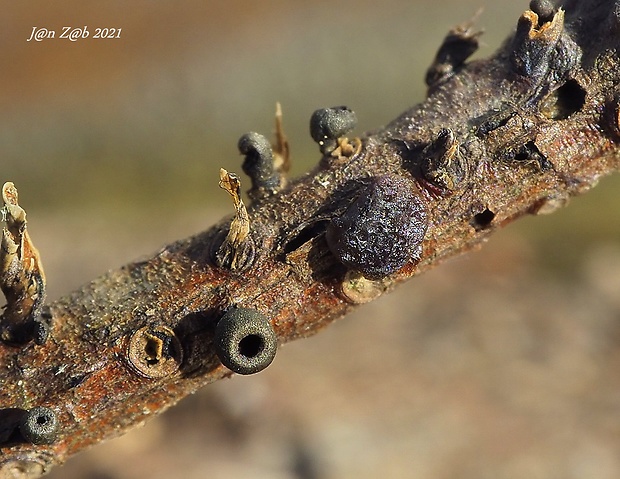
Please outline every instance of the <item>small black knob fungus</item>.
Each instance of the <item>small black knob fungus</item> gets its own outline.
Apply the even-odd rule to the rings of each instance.
[[[427,229],[428,221],[424,203],[416,192],[414,183],[409,179],[395,175],[390,174],[373,178],[356,199],[341,216],[333,219],[328,226],[326,233],[326,240],[331,251],[341,263],[371,279],[380,279],[397,271],[411,261],[419,260],[422,249],[421,245]]]
[[[255,132],[251,132],[242,136],[238,142],[238,148],[241,154],[245,155],[245,159],[242,165],[242,170],[251,178],[252,184],[252,190],[256,191],[260,190],[272,192],[277,190],[280,185],[280,176],[274,167],[274,158],[272,148],[270,143],[265,136]]]
[[[56,441],[59,426],[56,413],[50,408],[40,406],[31,409],[24,414],[19,424],[19,430],[24,439],[36,445],[46,445],[51,444]]]
[[[471,21],[453,28],[444,39],[432,64],[427,71],[425,77],[425,82],[429,87],[433,87],[443,82],[452,76],[479,47],[479,38],[483,32],[473,30]]]
[[[269,366],[275,357],[277,346],[277,337],[268,319],[261,313],[253,309],[233,307],[227,310],[216,325],[214,343],[216,353],[223,365],[236,373],[245,375],[257,373]]]
[[[539,24],[543,24],[552,20],[555,13],[555,8],[553,4],[550,0],[531,0],[529,6],[530,10],[537,14],[539,18]]]
[[[336,148],[337,144],[337,139],[342,137],[354,129],[357,124],[357,118],[355,112],[344,106],[316,110],[312,115],[310,121],[310,132],[314,141],[318,143],[323,154],[328,154]]]

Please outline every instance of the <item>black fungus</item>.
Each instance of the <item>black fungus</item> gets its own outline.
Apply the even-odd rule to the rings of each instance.
[[[24,439],[36,445],[45,445],[52,444],[56,440],[59,427],[57,416],[55,412],[51,409],[46,407],[34,407],[25,413],[19,424],[19,430]]]
[[[253,309],[237,307],[233,306],[226,311],[216,326],[214,342],[216,353],[223,365],[236,373],[245,375],[257,373],[269,366],[275,357],[277,346],[277,337],[267,317]]]
[[[357,124],[357,119],[356,114],[352,110],[345,106],[339,106],[330,108],[316,110],[311,117],[310,124],[310,132],[314,141],[318,143],[323,154],[328,154],[336,148],[337,144],[337,139],[342,137],[354,129]]]
[[[478,49],[481,32],[477,31],[473,31],[469,25],[464,25],[455,28],[448,33],[439,49],[433,62],[427,71],[425,77],[425,82],[427,86],[432,87],[446,80],[455,73],[458,69],[464,65],[466,60]]]
[[[326,230],[326,239],[332,253],[347,267],[360,272],[365,276],[371,278],[382,278],[400,269],[409,262],[418,261],[422,251],[421,247],[428,225],[427,215],[423,201],[417,193],[414,183],[410,179],[390,174],[373,178],[369,184],[363,188],[358,197],[341,216],[333,219]]]
[[[251,132],[242,136],[238,142],[238,149],[245,157],[242,167],[243,171],[251,178],[253,191],[272,192],[277,190],[280,185],[280,174],[274,169],[274,158],[272,148],[270,143],[265,136],[255,132]]]
[[[539,23],[544,23],[549,22],[552,20],[556,10],[553,4],[550,0],[532,0],[529,6],[530,10],[537,14],[539,18]]]

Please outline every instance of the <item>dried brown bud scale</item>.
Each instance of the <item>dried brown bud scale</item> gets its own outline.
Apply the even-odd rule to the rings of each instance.
[[[251,266],[254,260],[256,248],[250,235],[250,222],[247,210],[241,198],[241,183],[236,175],[221,168],[220,173],[220,179],[219,186],[230,194],[235,208],[235,214],[227,231],[219,231],[211,246],[210,255],[216,266],[234,271],[242,272]]]
[[[0,316],[0,340],[16,345],[25,343],[37,337],[38,341],[44,341],[44,336],[38,328],[37,321],[41,313],[46,296],[45,277],[38,251],[33,245],[27,230],[26,211],[18,204],[18,192],[13,183],[7,182],[2,186],[1,195],[4,205],[0,210],[2,214],[2,219],[6,224],[0,235],[0,288],[8,301]]]
[[[452,131],[443,127],[439,132],[435,140],[422,151],[423,157],[421,167],[424,178],[442,191],[454,191],[458,186],[467,176],[467,169],[465,160],[459,149],[460,145]]]

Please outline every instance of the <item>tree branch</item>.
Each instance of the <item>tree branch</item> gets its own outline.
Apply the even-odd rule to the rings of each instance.
[[[566,203],[570,196],[584,192],[619,167],[620,114],[620,66],[618,59],[620,16],[616,2],[610,0],[570,1],[559,9],[545,1],[534,1],[520,19],[515,32],[491,59],[464,63],[476,47],[479,34],[467,23],[449,33],[427,75],[429,97],[385,127],[362,138],[346,139],[355,123],[355,114],[345,106],[316,111],[310,129],[324,156],[315,170],[288,184],[283,176],[288,164],[286,142],[280,128],[274,152],[259,134],[244,135],[239,147],[246,156],[243,168],[252,178],[251,205],[246,209],[239,197],[238,177],[223,171],[220,180],[235,201],[236,214],[203,233],[169,245],[148,260],[123,266],[42,309],[44,276],[20,215],[16,192],[5,199],[1,281],[8,303],[1,319],[0,372],[3,386],[0,396],[0,477],[37,477],[84,448],[120,434],[159,413],[206,384],[238,372],[245,374],[261,370],[273,360],[272,345],[311,335],[360,304],[367,302],[446,259],[480,245],[494,230],[525,214],[548,214]]]

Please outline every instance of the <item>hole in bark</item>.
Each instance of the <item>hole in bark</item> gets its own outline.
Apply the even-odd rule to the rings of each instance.
[[[149,365],[156,365],[159,361],[161,357],[161,342],[156,338],[149,338],[146,343],[144,351],[146,355],[145,360]]]
[[[263,350],[264,346],[263,338],[260,336],[255,334],[251,334],[241,339],[239,343],[239,353],[247,358],[253,358],[257,356]]]
[[[486,209],[480,213],[475,215],[472,219],[470,223],[473,228],[477,231],[480,231],[488,228],[495,217],[495,213],[488,209]]]
[[[513,158],[517,161],[526,162],[535,162],[541,171],[548,170],[553,168],[553,165],[547,158],[538,148],[534,141],[529,141],[519,149]]]
[[[36,423],[39,425],[45,425],[47,422],[48,424],[48,417],[43,415],[39,415],[36,419]]]
[[[288,254],[300,248],[302,245],[324,233],[328,224],[328,220],[322,220],[313,223],[303,229],[285,244],[283,250],[284,254]]]
[[[581,110],[585,103],[586,96],[586,92],[579,84],[576,80],[568,80],[565,84],[553,92],[544,100],[541,111],[546,117],[555,120],[563,120],[568,118],[573,114]]]
[[[130,364],[135,370],[140,375],[151,378],[159,378],[167,376],[177,371],[183,359],[183,350],[179,340],[173,331],[164,326],[144,326],[133,333],[127,346],[126,354]],[[78,383],[82,380],[78,378]]]
[[[475,134],[480,138],[482,138],[491,132],[504,126],[517,114],[515,111],[511,111],[498,109],[493,109],[486,113],[480,117],[475,119]]]
[[[68,379],[68,385],[69,389],[75,388],[85,381],[84,380],[89,376],[86,374],[80,374],[82,375],[73,376]]]

